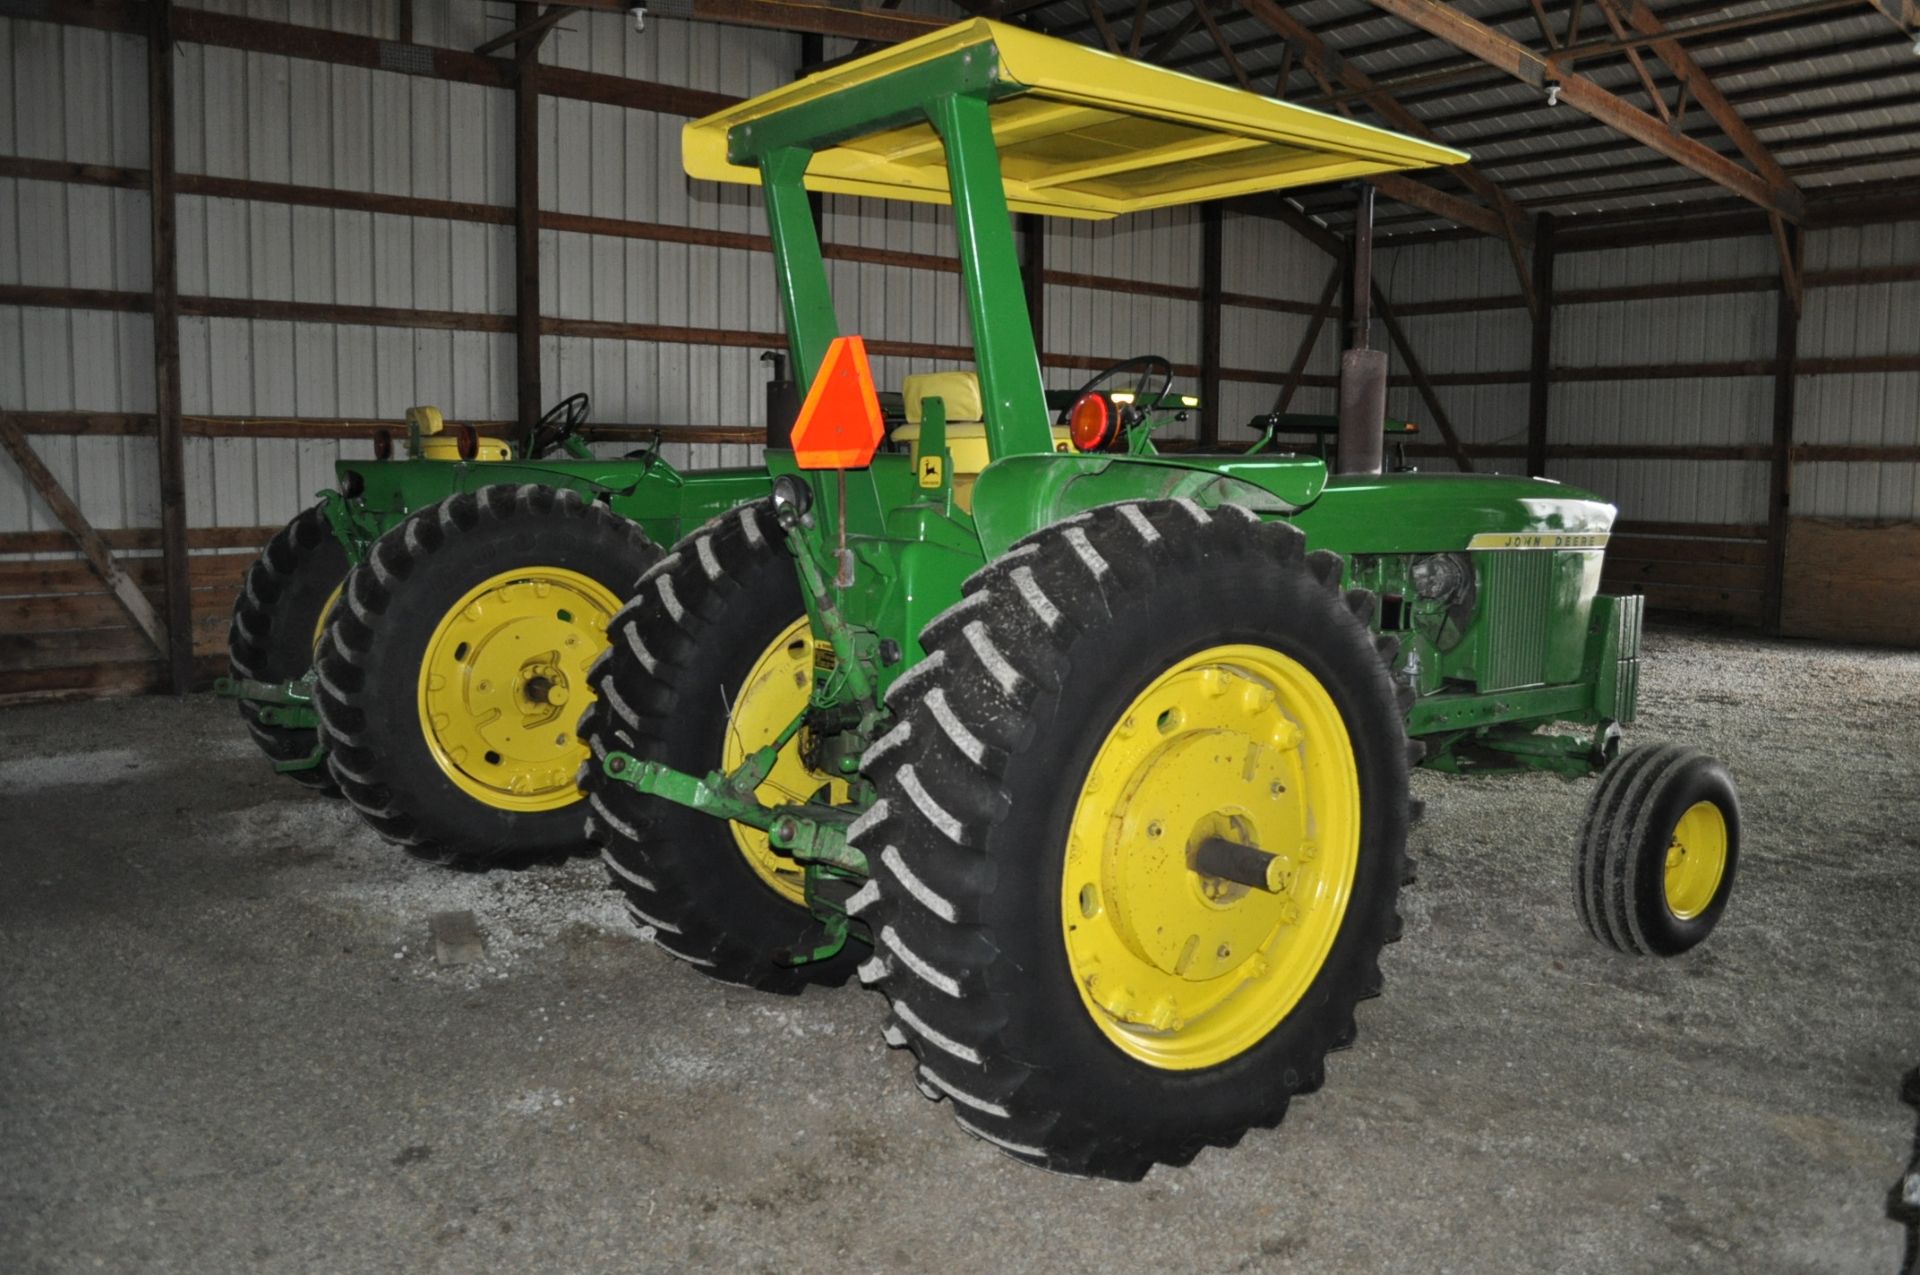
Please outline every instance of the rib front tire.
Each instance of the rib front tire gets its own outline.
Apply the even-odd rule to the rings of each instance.
[[[1645,745],[1626,752],[1607,769],[1593,795],[1577,838],[1574,884],[1575,907],[1589,933],[1609,948],[1631,955],[1676,956],[1701,943],[1718,923],[1727,906],[1739,861],[1741,822],[1737,788],[1722,762],[1683,745]]]

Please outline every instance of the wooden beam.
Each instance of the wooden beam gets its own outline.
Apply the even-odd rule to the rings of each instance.
[[[1903,32],[1911,34],[1920,26],[1920,0],[1868,0],[1869,4],[1889,19]]]
[[[1728,100],[1644,0],[1602,0],[1611,9],[1618,6],[1626,23],[1651,40],[1650,48],[1679,80],[1683,93],[1688,94],[1715,123],[1768,184],[1799,199],[1804,198],[1794,182]]]
[[[516,388],[517,413],[522,437],[530,439],[544,408],[541,381],[540,259],[539,244],[539,101],[541,69],[537,58],[543,32],[521,37],[516,46],[514,65],[515,296]]]
[[[1527,454],[1527,474],[1540,478],[1546,474],[1551,391],[1552,324],[1554,303],[1554,218],[1543,214],[1537,221],[1534,245],[1533,277],[1539,304],[1532,321]]]
[[[1190,11],[1182,20],[1167,31],[1139,59],[1145,62],[1156,65],[1200,23],[1200,14],[1197,8]]]
[[[1335,311],[1335,300],[1349,277],[1343,258],[1336,255],[1320,295],[1316,311],[1296,349],[1293,359],[1274,404],[1273,412],[1285,412],[1305,378],[1306,370],[1325,324]]]
[[[1126,56],[1133,58],[1139,55],[1141,40],[1144,31],[1144,18],[1152,0],[1136,0],[1132,15],[1126,51]]]
[[[1497,211],[1398,173],[1376,175],[1367,180],[1386,197],[1442,217],[1495,238],[1506,238],[1507,225]]]
[[[1469,203],[1396,173],[1367,179],[1391,197],[1505,239],[1524,294],[1533,309],[1533,291],[1523,244],[1531,238],[1529,219],[1503,189],[1470,164],[1456,165],[1452,171],[1490,207],[1491,217]],[[1330,51],[1322,40],[1275,0],[1243,0],[1246,11],[1299,49],[1301,63],[1318,80],[1329,95],[1334,95],[1333,82],[1338,81],[1366,102],[1389,125],[1416,136],[1436,141],[1432,130],[1350,61]],[[1341,100],[1337,108],[1344,114],[1353,115],[1352,105]]]
[[[1795,316],[1799,316],[1803,309],[1803,277],[1799,258],[1800,238],[1778,215],[1770,217],[1780,268],[1780,281],[1783,292]]]
[[[1789,522],[1793,439],[1798,368],[1797,341],[1799,314],[1784,277],[1776,296],[1776,345],[1773,369],[1773,412],[1769,477],[1768,520],[1768,555],[1762,622],[1769,631],[1778,631],[1781,619]],[[1800,232],[1795,228],[1783,231],[1789,256],[1798,257]]]
[[[1696,173],[1769,210],[1797,223],[1804,216],[1804,202],[1794,188],[1778,188],[1729,158],[1678,132],[1578,73],[1550,66],[1546,58],[1501,32],[1483,24],[1439,0],[1369,0],[1375,8],[1395,16],[1479,58],[1495,68],[1544,92],[1550,81],[1559,82],[1559,101],[1629,136]],[[1268,3],[1272,0],[1249,0],[1253,3]]]
[[[1194,11],[1199,16],[1241,88],[1250,93],[1258,92],[1232,47],[1208,8],[1210,0],[1190,0]],[[1089,0],[1090,8],[1093,0]]]
[[[1221,432],[1221,373],[1223,264],[1224,252],[1224,214],[1218,201],[1201,205],[1202,243],[1200,325],[1200,360],[1201,364],[1199,437],[1204,447],[1211,448],[1218,445]]]
[[[174,39],[172,0],[149,0],[147,7],[147,76],[149,131],[150,278],[159,507],[166,586],[164,622],[154,618],[142,594],[137,605],[123,597],[123,604],[166,654],[169,682],[177,695],[193,688],[194,660],[186,528],[186,489],[181,397],[175,188]],[[77,523],[61,516],[87,550],[83,519]],[[103,577],[119,597],[120,589],[103,570]],[[111,558],[95,565],[112,569]]]
[[[1082,0],[1085,10],[1094,23],[1107,50],[1118,55],[1122,49],[1119,42],[1096,0]]]
[[[578,11],[579,6],[568,4],[551,4],[536,17],[516,28],[508,31],[485,42],[475,48],[474,53],[485,55],[532,36],[538,35],[542,37],[563,19]]]
[[[951,26],[951,19],[899,13],[890,9],[810,3],[805,0],[688,0],[670,13],[654,13],[656,19],[664,17],[729,25],[820,35],[891,45]],[[575,0],[577,7],[626,14],[633,6],[634,0]]]
[[[1462,473],[1476,472],[1473,462],[1461,441],[1438,397],[1434,384],[1425,371],[1389,304],[1384,292],[1376,281],[1372,286],[1374,306],[1417,389],[1441,434],[1447,452]]]
[[[1022,275],[1031,328],[1034,335],[1036,355],[1044,357],[1046,336],[1045,319],[1045,293],[1049,275],[1045,268],[1046,252],[1046,219],[1038,214],[1021,214],[1018,223],[1022,236]]]
[[[160,652],[169,656],[170,670],[176,676],[175,693],[184,693],[177,679],[178,670],[170,667],[173,645],[169,640],[169,630],[138,585],[121,570],[108,547],[32,448],[23,432],[8,415],[0,415],[0,446],[10,454],[24,476],[69,533],[96,574],[132,620]],[[170,561],[166,569],[169,603],[173,594],[173,570]],[[184,628],[179,629],[191,644],[191,609]],[[171,557],[163,528],[163,557]],[[180,540],[180,561],[185,562],[184,537]],[[182,589],[179,596],[190,604],[187,588]]]
[[[1557,34],[1554,30],[1541,0],[1529,0],[1529,4],[1545,43],[1551,49],[1559,49],[1560,43]]]
[[[1635,73],[1647,95],[1650,107],[1658,114],[1662,121],[1670,126],[1674,125],[1674,119],[1637,46],[1630,42],[1618,46]],[[1618,39],[1624,42],[1628,39],[1625,26],[1614,0],[1596,0],[1606,20]]]

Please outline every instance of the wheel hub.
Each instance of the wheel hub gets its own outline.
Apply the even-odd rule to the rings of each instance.
[[[1671,838],[1665,863],[1664,886],[1668,908],[1678,920],[1691,920],[1707,908],[1717,892],[1725,870],[1729,837],[1724,815],[1713,802],[1702,801],[1691,806],[1678,821]]]
[[[550,810],[578,799],[574,778],[587,750],[574,736],[580,713],[592,697],[584,691],[586,668],[608,644],[604,628],[619,604],[611,592],[589,577],[562,568],[534,568],[503,573],[478,585],[447,612],[429,640],[421,671],[420,710],[428,747],[443,770],[460,788],[489,805],[512,810]]]
[[[1303,667],[1277,652],[1256,646],[1211,647],[1178,663],[1155,680],[1114,724],[1089,770],[1069,839],[1062,889],[1068,961],[1096,1023],[1123,1050],[1157,1066],[1208,1066],[1256,1044],[1292,1007],[1322,965],[1346,906],[1357,856],[1358,782],[1343,723],[1329,696]],[[1268,882],[1255,886],[1204,871],[1195,862],[1201,845],[1216,840],[1258,848],[1274,856]]]

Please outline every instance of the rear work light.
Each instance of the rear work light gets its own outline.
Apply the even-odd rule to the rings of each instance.
[[[1108,400],[1100,393],[1089,393],[1078,400],[1070,411],[1068,423],[1070,437],[1076,449],[1083,452],[1100,451],[1111,443],[1116,432],[1116,420]]]

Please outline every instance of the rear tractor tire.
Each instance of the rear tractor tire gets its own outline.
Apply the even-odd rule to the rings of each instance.
[[[1012,1156],[1053,1170],[1131,1180],[1280,1121],[1292,1097],[1319,1087],[1326,1053],[1352,1043],[1356,1003],[1380,991],[1379,951],[1398,931],[1395,907],[1407,834],[1409,745],[1387,665],[1396,644],[1368,631],[1373,595],[1338,589],[1341,561],[1331,553],[1305,554],[1302,533],[1241,509],[1174,500],[1104,506],[1031,535],[971,577],[962,600],[923,630],[924,658],[888,691],[897,724],[862,759],[880,797],[848,832],[873,866],[873,884],[850,905],[875,933],[875,956],[859,973],[889,998],[888,1042],[913,1050],[923,1091],[952,1099],[956,1121]]]
[[[1593,795],[1577,839],[1574,890],[1576,909],[1589,932],[1604,945],[1630,955],[1675,956],[1695,946],[1711,932],[1726,909],[1739,859],[1741,818],[1737,790],[1723,763],[1683,745],[1642,746],[1625,753],[1607,769]]]
[[[331,751],[329,761],[341,789],[375,829],[424,860],[467,870],[525,866],[582,852],[577,771],[588,755],[575,730],[592,697],[586,670],[607,647],[607,622],[659,551],[636,524],[565,489],[530,484],[491,486],[453,496],[417,511],[383,535],[347,578],[342,601],[329,621],[319,656],[316,699]]]
[[[325,624],[341,592],[350,563],[319,505],[301,512],[274,536],[248,572],[235,602],[229,634],[229,664],[233,676],[272,684],[303,678],[312,667]],[[257,746],[274,763],[300,762],[312,758],[319,744],[319,732],[311,728],[270,725],[260,720],[260,706],[242,699],[238,708]],[[319,765],[280,772],[302,785],[330,795],[338,793],[324,759]]]
[[[814,644],[793,562],[765,500],[738,507],[689,535],[652,569],[612,624],[610,653],[591,675],[597,700],[580,727],[595,759],[581,776],[590,804],[587,827],[642,934],[661,949],[722,981],[786,995],[848,979],[857,963],[851,950],[826,961],[796,966],[778,964],[780,949],[800,945],[816,927],[806,910],[801,865],[772,848],[765,833],[642,794],[605,776],[597,763],[613,750],[696,774],[729,770],[779,734],[808,703],[814,684]],[[809,768],[803,756],[808,737],[804,730],[788,744],[757,795],[768,803],[846,800],[845,785]]]

